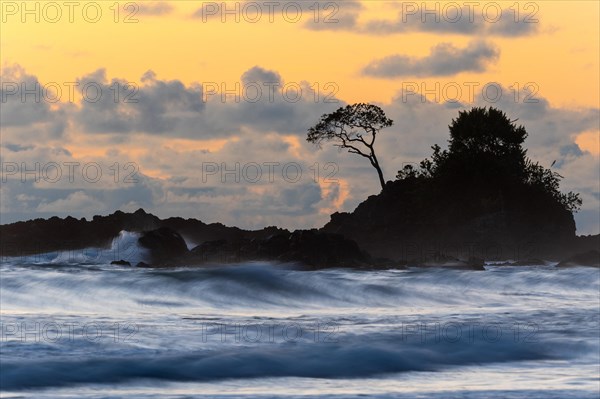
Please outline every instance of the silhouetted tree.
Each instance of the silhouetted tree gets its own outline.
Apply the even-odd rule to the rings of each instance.
[[[360,155],[368,159],[377,172],[382,189],[385,185],[384,176],[375,153],[374,145],[377,134],[382,128],[392,126],[393,121],[387,117],[382,109],[375,105],[359,103],[340,108],[331,114],[324,114],[316,125],[308,130],[307,141],[320,146],[323,141],[332,141],[340,150],[344,148],[349,152]]]
[[[559,188],[560,181],[563,177],[563,176],[544,167],[527,159],[526,168],[526,183],[530,186],[535,187],[549,194],[567,209],[572,212],[577,212],[583,203],[578,193],[569,192],[565,194],[560,191]]]
[[[522,144],[527,136],[527,132],[523,126],[517,126],[500,110],[490,107],[489,109],[483,108],[474,108],[469,111],[459,112],[458,118],[454,119],[449,127],[450,131],[449,150],[443,151],[434,147],[434,155],[433,160],[438,173],[463,174],[467,176],[477,173],[488,178],[493,175],[500,178],[521,180],[524,178],[526,159],[526,150],[522,149]]]
[[[421,161],[419,170],[409,166],[398,172],[397,179],[401,180],[416,179],[434,179],[439,186],[469,187],[469,190],[496,187],[500,196],[517,192],[516,187],[526,186],[538,192],[552,197],[566,209],[572,212],[577,211],[582,203],[579,195],[571,192],[564,194],[559,191],[559,184],[562,176],[530,160],[526,155],[526,151],[522,145],[528,134],[523,126],[518,126],[499,109],[491,108],[474,108],[468,111],[461,111],[456,119],[449,125],[450,137],[448,149],[443,151],[440,146],[434,144],[432,158]]]

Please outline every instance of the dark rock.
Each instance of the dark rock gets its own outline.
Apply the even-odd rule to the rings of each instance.
[[[136,267],[144,268],[148,268],[152,267],[152,266],[144,262],[138,262],[136,265]]]
[[[190,251],[195,253],[204,252],[213,252],[218,251],[224,247],[227,243],[228,241],[224,239],[219,239],[221,240],[213,240],[204,242],[195,247]]]
[[[371,269],[385,270],[394,269],[403,270],[407,268],[407,262],[401,262],[386,258],[376,258],[371,260],[371,264],[365,267]]]
[[[289,237],[289,252],[281,254],[278,258],[284,261],[296,261],[301,262],[309,266],[318,268],[329,267],[351,267],[356,266],[370,262],[370,257],[366,252],[362,252],[357,243],[338,234],[319,233],[315,230],[299,230],[292,233]]]
[[[556,267],[574,267],[579,266],[600,267],[600,252],[596,250],[592,250],[587,252],[574,255],[560,262]]]
[[[424,254],[419,257],[414,257],[407,261],[408,264],[412,266],[426,267],[430,266],[433,267],[437,267],[441,265],[448,265],[457,264],[461,262],[458,258],[436,252],[432,254]]]
[[[263,240],[259,242],[259,249],[258,247],[259,254],[271,258],[280,256],[290,250],[290,234],[275,234],[277,235],[272,235]]]
[[[172,260],[186,254],[188,251],[185,241],[179,233],[167,227],[162,227],[158,229],[144,232],[138,241],[141,246],[150,250],[150,255],[153,264],[158,264]]]
[[[39,253],[66,250],[74,250],[95,247],[105,248],[109,246],[114,238],[123,230],[139,232],[145,230],[157,229],[161,221],[157,217],[146,213],[142,209],[132,213],[126,213],[119,211],[107,216],[94,216],[91,221],[69,217],[64,218],[52,217],[48,219],[37,219],[0,226],[0,234],[2,238],[0,248],[0,254],[7,256],[20,256]]]
[[[562,207],[555,199],[524,185],[514,188],[507,186],[500,189],[497,182],[491,181],[476,185],[463,184],[460,188],[452,186],[438,186],[431,179],[389,181],[380,194],[371,196],[363,202],[351,213],[333,213],[329,222],[322,228],[323,232],[340,234],[357,242],[359,246],[375,256],[407,261],[414,259],[422,260],[427,253],[435,252],[462,259],[473,256],[489,260],[542,258],[557,259],[580,243],[575,234],[575,224],[572,213]]]
[[[264,239],[244,239],[235,241],[221,240],[207,241],[193,248],[188,255],[181,260],[187,264],[211,262],[227,263],[261,260],[284,262],[298,262],[310,268],[372,266],[370,256],[361,250],[356,243],[336,234],[321,233],[316,230],[300,230],[292,233],[283,233],[271,235]]]
[[[127,261],[123,260],[114,260],[116,261],[111,261],[110,265],[118,265],[127,266],[131,266],[131,263]]]
[[[150,246],[159,245],[151,252],[165,255],[148,261],[155,266],[162,266],[211,262],[227,263],[251,260],[270,260],[284,262],[301,262],[312,267],[340,266],[355,267],[402,267],[408,264],[466,267],[464,259],[474,256],[488,260],[499,259],[520,259],[510,265],[543,265],[539,258],[558,261],[574,254],[599,249],[600,235],[572,237],[570,216],[559,210],[553,213],[550,221],[544,221],[546,211],[537,213],[533,219],[526,215],[514,216],[520,206],[528,210],[536,205],[529,200],[519,206],[519,201],[527,196],[508,198],[498,212],[490,211],[474,199],[449,199],[451,204],[437,203],[436,199],[422,193],[409,182],[389,182],[380,195],[370,197],[352,213],[335,213],[324,229],[293,232],[271,226],[253,232],[216,223],[207,224],[195,219],[171,218],[162,220],[140,209],[133,213],[118,212],[105,216],[95,215],[92,220],[54,217],[0,225],[0,256],[21,256],[54,251],[82,249],[92,247],[107,248],[121,230],[137,232],[151,231],[164,227],[180,233],[166,240],[176,245],[163,248],[160,239]],[[473,219],[466,218],[460,209],[476,206],[482,211]],[[182,237],[201,244],[192,253],[188,252]],[[363,250],[378,257],[374,261]],[[548,244],[537,245],[547,239]]]
[[[106,216],[96,215],[89,221],[84,218],[78,219],[70,217],[62,219],[55,216],[45,220],[41,218],[4,225],[0,225],[0,256],[21,256],[47,252],[66,250],[75,250],[93,247],[107,248],[120,231],[142,232],[157,229],[161,227],[169,227],[194,242],[200,242],[223,239],[234,241],[249,239],[262,239],[275,234],[290,233],[286,230],[271,226],[260,230],[250,231],[217,223],[207,224],[195,219],[171,218],[162,220],[155,216],[146,212],[142,208],[132,213],[118,211]]]
[[[542,266],[547,264],[548,263],[544,260],[532,258],[534,259],[519,260],[512,263],[513,266],[538,266],[542,265]]]
[[[186,261],[198,264],[199,263],[204,263],[208,262],[213,263],[233,263],[242,261],[240,254],[242,244],[239,242],[235,243],[224,239],[219,240],[213,240],[204,242],[193,248],[186,258]]]
[[[475,257],[470,257],[466,262],[469,267],[473,270],[485,270],[484,266],[485,262],[483,259]]]

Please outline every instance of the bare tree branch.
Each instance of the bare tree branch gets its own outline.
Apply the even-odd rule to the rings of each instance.
[[[308,131],[307,140],[319,146],[324,141],[332,141],[338,149],[346,148],[349,153],[357,154],[369,159],[372,166],[376,169],[383,190],[385,183],[382,171],[375,153],[374,146],[377,134],[382,129],[393,125],[393,121],[385,116],[384,110],[374,105],[359,103],[340,108],[332,113],[323,115],[318,123]],[[361,128],[364,132],[357,130]]]

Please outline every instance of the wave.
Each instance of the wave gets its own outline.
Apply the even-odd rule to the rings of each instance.
[[[365,335],[345,336],[335,343],[313,342],[297,342],[277,345],[237,346],[217,350],[180,354],[155,353],[106,357],[82,358],[66,358],[55,360],[40,359],[17,361],[2,361],[3,372],[0,377],[0,385],[4,391],[95,383],[116,384],[142,379],[196,382],[230,379],[276,377],[337,378],[359,378],[411,371],[436,371],[458,366],[479,365],[503,362],[547,360],[568,360],[590,349],[584,343],[569,343],[553,339],[534,342],[515,342],[512,336],[503,336],[497,339],[450,342],[445,341],[424,343],[417,339],[407,340],[405,335],[377,333]],[[484,333],[480,330],[475,332],[474,337]]]
[[[259,262],[229,266],[217,265],[193,268],[151,269],[109,265],[109,257],[87,257],[85,262],[64,262],[54,254],[30,264],[26,258],[14,258],[0,264],[0,301],[3,305],[0,332],[7,332],[0,343],[0,390],[5,391],[66,387],[79,390],[85,384],[125,385],[125,389],[139,381],[160,385],[169,382],[219,382],[225,379],[255,379],[275,377],[297,377],[329,379],[360,378],[398,378],[397,373],[453,371],[462,367],[516,369],[529,366],[539,369],[541,385],[546,368],[558,363],[589,366],[598,362],[598,321],[597,310],[600,273],[594,268],[492,267],[483,272],[431,269],[362,271],[347,269],[300,271],[278,264]],[[137,235],[123,231],[109,249],[137,248]],[[50,328],[48,336],[62,338],[40,342],[18,336],[16,331],[31,331],[32,325],[40,337],[39,328]],[[218,339],[237,326],[245,326],[249,340]],[[295,340],[282,335],[283,328],[295,324],[306,330]],[[97,340],[81,335],[89,326],[92,336],[96,327],[106,333]],[[255,327],[267,333],[259,342],[251,341]],[[316,341],[314,330],[332,333]],[[123,336],[115,340],[111,329],[116,325]],[[460,339],[454,340],[455,326],[462,326]],[[64,326],[79,325],[73,334]],[[270,341],[269,325],[277,337]],[[424,325],[426,335],[414,331]],[[432,339],[432,329],[439,339]]]
[[[106,248],[91,247],[91,248],[57,251],[20,257],[8,257],[4,258],[2,263],[6,264],[26,266],[51,266],[56,267],[78,265],[84,266],[109,264],[112,260],[125,260],[134,265],[141,261],[148,261],[149,255],[149,251],[139,245],[138,240],[141,234],[137,232],[121,231],[112,241],[110,247]]]
[[[5,309],[17,307],[42,310],[59,309],[127,313],[143,307],[149,310],[163,307],[254,308],[378,307],[400,307],[405,308],[435,305],[451,306],[462,305],[494,306],[499,303],[516,308],[542,298],[549,305],[554,302],[560,305],[566,301],[597,302],[597,293],[600,286],[600,275],[597,270],[584,268],[539,270],[506,268],[483,272],[448,270],[371,271],[331,270],[303,272],[267,263],[256,263],[231,266],[167,269],[143,269],[105,265],[101,267],[68,264],[58,267],[52,262],[53,268],[45,265],[3,268],[0,295]]]

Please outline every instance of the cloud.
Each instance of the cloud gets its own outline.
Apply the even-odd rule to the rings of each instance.
[[[450,2],[444,3],[440,2],[428,5],[424,3],[408,2],[391,3],[388,7],[401,9],[393,19],[374,19],[361,21],[361,15],[366,9],[361,2],[352,0],[334,3],[321,3],[321,8],[315,9],[315,4],[308,2],[301,2],[304,14],[309,16],[303,26],[307,29],[319,31],[343,31],[366,35],[388,35],[418,32],[438,34],[452,34],[477,37],[521,37],[535,34],[539,32],[539,21],[536,17],[537,11],[534,6],[523,10],[516,16],[514,9],[508,8],[502,9],[496,4],[487,4],[483,5],[476,3],[466,4],[461,7],[456,3]],[[196,13],[196,17],[201,17],[202,13],[200,8]]]
[[[303,81],[297,82],[284,80],[279,73],[258,66],[254,66],[242,74],[239,85],[214,82],[210,88],[206,82],[204,89],[206,93],[206,118],[195,126],[204,135],[209,134],[222,136],[244,134],[248,131],[278,132],[284,134],[303,135],[311,125],[313,121],[325,112],[331,112],[344,103],[335,97],[337,87],[334,82],[319,82],[317,91],[309,82]],[[233,91],[235,95],[225,96],[225,91]]]
[[[62,213],[68,212],[75,210],[86,213],[100,211],[106,211],[104,204],[82,191],[77,191],[70,194],[65,199],[59,199],[49,203],[43,202],[37,206],[37,211],[41,212]]]
[[[241,79],[242,83],[246,84],[253,83],[271,83],[281,85],[282,81],[281,75],[275,71],[267,70],[259,66],[254,66],[242,74]]]
[[[218,21],[222,23],[256,23],[260,22],[279,23],[298,23],[303,20],[303,27],[312,30],[348,30],[356,27],[360,13],[364,8],[359,0],[346,0],[339,2],[284,1],[278,2],[259,2],[252,0],[244,0],[230,3],[205,2],[193,12],[192,18],[200,19],[203,23],[207,22]]]
[[[67,112],[72,108],[70,104],[59,101],[64,98],[63,93],[66,87],[56,82],[41,83],[36,76],[28,74],[20,65],[11,65],[2,68],[0,92],[0,128],[4,136],[3,140],[10,140],[14,138],[21,138],[36,137],[40,139],[61,137],[67,127],[68,120]]]
[[[360,1],[346,0],[342,2],[316,3],[304,2],[300,3],[305,6],[303,11],[312,16],[304,22],[304,27],[308,29],[317,31],[336,30],[353,30],[357,29],[361,12],[365,9]]]
[[[245,135],[229,141],[220,149],[214,152],[201,152],[188,147],[170,146],[170,140],[153,136],[147,137],[137,136],[124,145],[105,148],[104,155],[84,160],[69,151],[38,145],[23,151],[14,152],[2,147],[2,165],[17,165],[16,173],[3,174],[7,181],[2,183],[3,209],[2,222],[7,223],[21,219],[57,216],[90,217],[95,214],[112,212],[117,209],[134,210],[141,207],[162,217],[179,216],[199,218],[207,222],[219,222],[251,228],[273,225],[311,227],[322,223],[320,209],[331,205],[338,198],[333,195],[326,198],[311,169],[310,152],[305,152],[305,148],[295,148],[286,137],[275,133],[247,131]],[[124,167],[130,162],[136,163],[135,183],[126,181],[130,171]],[[167,177],[154,179],[146,174],[146,169],[159,169]],[[218,169],[214,174],[203,173],[204,164],[216,165]],[[257,180],[254,166],[246,167],[250,163],[260,166],[262,176]],[[96,181],[96,165],[85,172],[86,165],[99,164],[100,178]],[[144,148],[143,156],[134,156],[129,150]],[[56,178],[55,165],[62,169],[61,179]],[[68,164],[77,163],[72,173],[68,171]],[[30,173],[21,174],[22,164]],[[115,164],[119,173],[115,175]]]
[[[157,16],[166,15],[172,12],[174,8],[171,4],[163,1],[155,2],[146,1],[141,3],[140,2],[139,10],[137,10],[136,15],[145,16]]]
[[[310,121],[325,111],[334,109],[342,103],[331,95],[335,90],[325,84],[320,85],[321,92],[315,92],[308,82],[285,82],[278,73],[256,65],[242,74],[240,83],[204,82],[204,86],[194,83],[186,86],[179,80],[162,81],[151,70],[142,76],[140,85],[132,85],[123,79],[113,78],[110,82],[106,77],[106,71],[102,69],[78,79],[78,85],[83,86],[100,87],[90,91],[89,97],[94,97],[99,90],[103,95],[96,101],[84,101],[79,109],[73,112],[73,119],[81,130],[91,133],[105,133],[120,136],[143,134],[195,139],[223,138],[238,135],[247,129],[262,130],[273,130],[285,133],[301,134],[308,129]],[[116,101],[115,93],[120,93]]]
[[[415,3],[402,3],[403,9],[394,20],[385,20],[381,19],[369,21],[360,28],[360,32],[367,34],[386,35],[413,32],[419,32],[441,34],[452,34],[472,36],[492,36],[515,37],[531,35],[539,32],[539,24],[534,15],[530,13],[522,13],[519,18],[515,18],[514,10],[508,9],[500,9],[496,7],[479,7],[475,3],[458,8],[456,3],[448,3],[440,7],[440,3],[436,3],[434,9],[429,9],[423,5],[419,6]]]
[[[372,62],[361,71],[364,75],[382,78],[392,78],[409,76],[418,77],[451,76],[463,72],[483,72],[489,64],[498,60],[500,52],[498,48],[486,42],[473,42],[461,50],[450,43],[442,43],[432,47],[429,55],[422,58],[417,58],[404,55],[394,55]]]
[[[29,145],[23,146],[25,145],[15,144],[6,143],[5,142],[4,147],[10,151],[15,152],[26,151],[31,149],[35,147],[33,145]]]
[[[105,69],[100,69],[77,80],[78,84],[82,87],[91,87],[87,92],[87,101],[83,101],[75,120],[87,131],[98,133],[112,133],[143,132],[157,134],[165,133],[176,134],[181,124],[185,124],[187,120],[197,118],[201,115],[205,105],[202,100],[202,87],[198,85],[192,85],[188,87],[178,80],[166,81],[157,80],[153,72],[149,71],[142,76],[142,86],[119,79],[114,78],[108,82]]]
[[[92,103],[63,108],[63,116],[66,128],[60,138],[17,135],[18,126],[38,127],[39,121],[16,122],[10,127],[3,127],[0,160],[3,166],[25,163],[30,170],[37,161],[41,169],[52,162],[62,165],[62,179],[52,182],[52,169],[46,169],[51,178],[34,182],[30,173],[23,182],[21,173],[3,175],[0,206],[3,223],[39,217],[62,216],[87,217],[120,209],[131,211],[141,207],[162,217],[181,216],[251,228],[276,225],[292,228],[320,227],[329,220],[328,211],[351,211],[366,198],[379,190],[376,171],[362,158],[326,145],[320,150],[305,141],[306,130],[324,114],[346,104],[315,102],[308,83],[298,84],[305,91],[297,103],[285,101],[279,93],[271,102],[266,94],[257,101],[223,101],[219,92],[210,96],[205,103],[196,101],[206,88],[177,81],[164,81],[148,71],[139,83],[139,99],[144,93],[149,99],[146,104],[99,104],[97,109]],[[386,177],[390,181],[405,163],[416,163],[431,155],[431,146],[436,143],[444,146],[448,139],[448,125],[458,112],[473,105],[498,107],[525,126],[529,134],[525,144],[530,157],[547,167],[556,159],[554,169],[565,177],[560,187],[582,193],[585,206],[576,218],[579,233],[599,232],[600,224],[595,216],[600,205],[598,191],[600,156],[590,150],[596,146],[600,113],[598,109],[573,109],[553,106],[538,94],[534,103],[515,102],[512,89],[500,87],[504,95],[495,102],[485,98],[479,86],[473,104],[424,101],[420,94],[408,95],[400,92],[390,103],[378,104],[396,124],[380,133],[374,146]],[[240,84],[276,81],[283,87],[287,82],[279,72],[255,65],[240,76]],[[80,79],[80,83],[98,81],[111,95],[110,86],[121,87],[125,79],[107,79],[103,69]],[[102,178],[93,182],[93,167],[87,175],[82,174],[85,165],[96,162],[102,167]],[[291,167],[285,175],[284,166],[298,164],[302,173],[299,180],[291,179],[295,171]],[[66,164],[77,162],[74,181],[68,180]],[[136,165],[135,182],[125,182],[131,170],[124,167],[130,163]],[[254,172],[250,163],[258,164],[262,169],[261,179],[253,181]],[[206,164],[219,167],[216,173],[206,176]],[[36,117],[15,109],[24,118]],[[114,127],[108,128],[112,114]],[[271,179],[268,164],[273,166]]]

